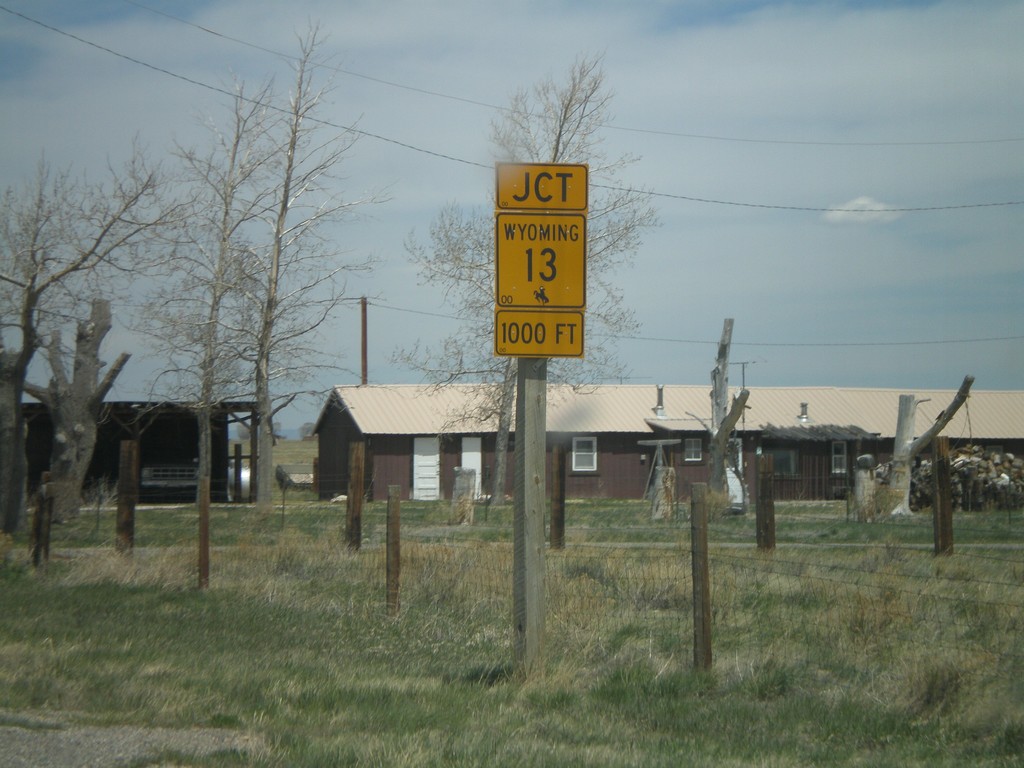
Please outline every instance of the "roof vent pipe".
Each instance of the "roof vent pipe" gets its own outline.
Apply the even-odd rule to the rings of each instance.
[[[664,405],[664,385],[657,385],[657,398],[656,405],[652,410],[654,413],[656,418],[661,419],[665,419],[666,417]]]
[[[800,422],[805,423],[810,421],[810,418],[808,414],[808,402],[800,402],[800,413],[798,417],[797,417]]]

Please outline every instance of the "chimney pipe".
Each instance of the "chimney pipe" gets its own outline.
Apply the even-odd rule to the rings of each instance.
[[[667,418],[666,417],[664,406],[664,386],[659,384],[657,387],[657,399],[655,408],[652,409],[656,418],[661,419]]]

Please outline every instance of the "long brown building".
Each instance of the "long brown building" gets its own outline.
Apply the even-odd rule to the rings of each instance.
[[[348,492],[349,446],[358,440],[366,444],[368,497],[384,500],[389,485],[400,485],[404,499],[434,499],[451,497],[456,466],[476,469],[479,495],[488,494],[493,476],[496,418],[480,415],[486,398],[480,385],[375,385],[335,387],[318,418],[320,496],[326,498]],[[651,479],[653,465],[660,460],[675,467],[680,498],[687,498],[692,484],[709,480],[710,386],[595,385],[576,389],[565,386],[549,386],[547,413],[548,447],[563,444],[567,454],[566,496],[572,498],[643,498]],[[753,487],[757,455],[773,455],[775,499],[843,499],[850,490],[856,457],[869,454],[879,463],[891,458],[900,394],[913,394],[921,401],[917,411],[917,433],[924,431],[951,401],[956,390],[909,390],[826,387],[752,387],[745,414],[734,433],[732,491],[736,497]],[[1024,454],[1024,391],[972,391],[969,400],[942,432],[954,443],[976,444]],[[511,445],[505,493],[512,492]]]

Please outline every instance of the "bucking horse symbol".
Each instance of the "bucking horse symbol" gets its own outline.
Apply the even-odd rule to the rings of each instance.
[[[549,303],[549,299],[546,294],[543,286],[534,291],[534,296],[537,301],[542,304],[546,304]]]

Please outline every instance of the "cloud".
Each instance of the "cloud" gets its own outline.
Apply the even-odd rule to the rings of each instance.
[[[830,223],[884,223],[894,221],[902,216],[902,213],[887,204],[880,202],[869,196],[860,196],[842,204],[833,206],[823,215],[824,220]]]

